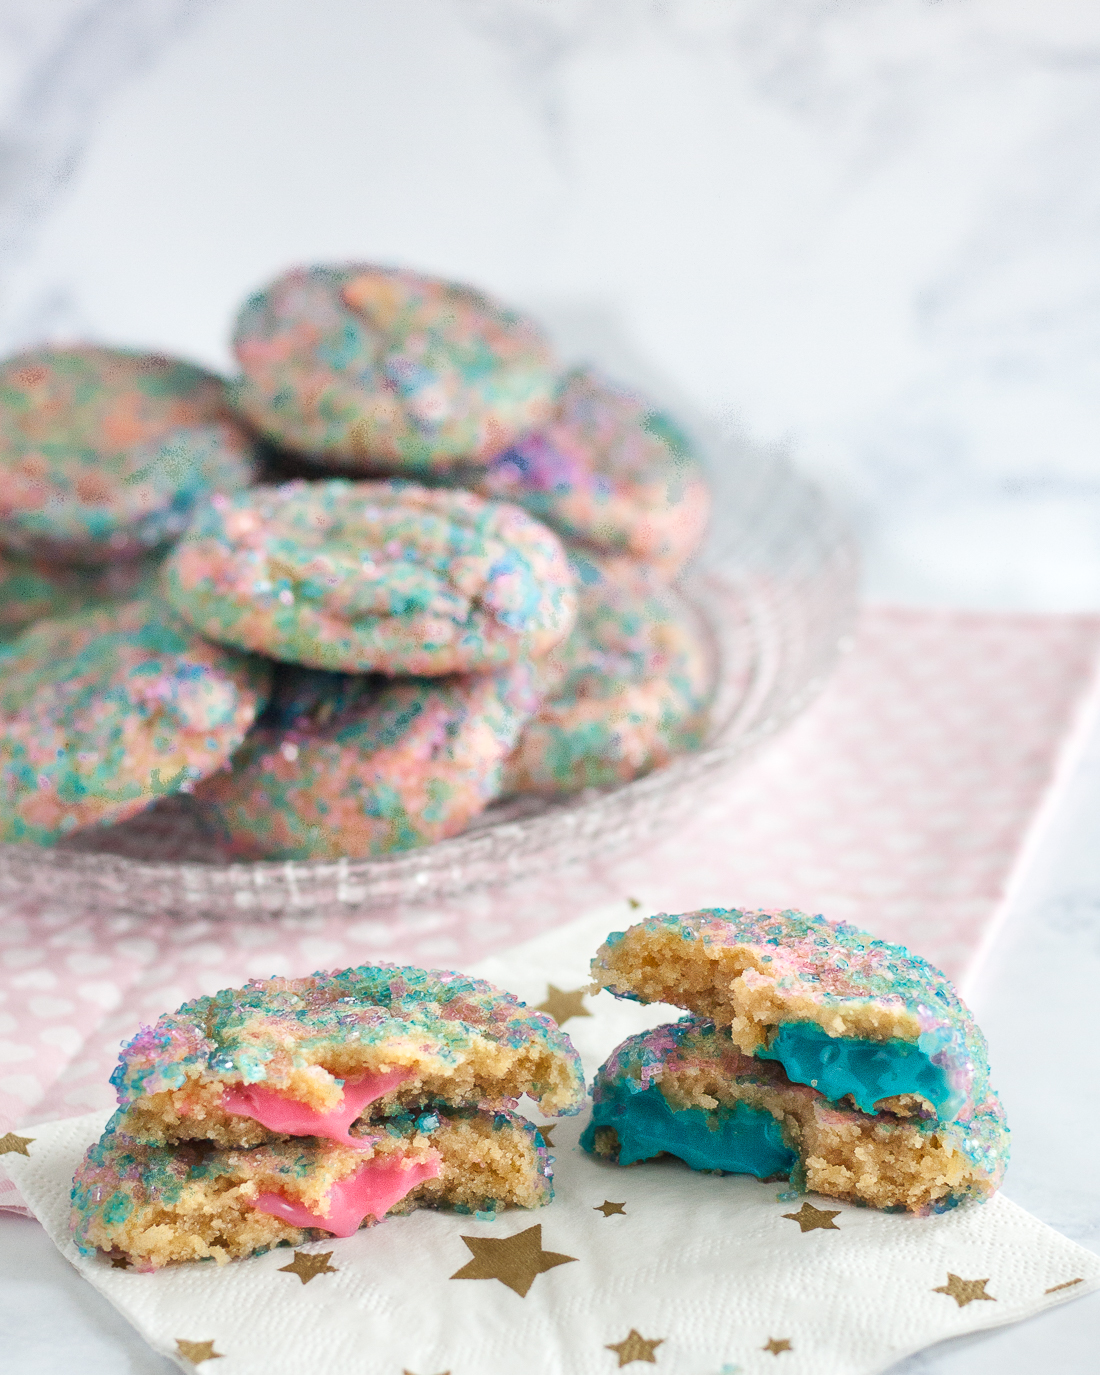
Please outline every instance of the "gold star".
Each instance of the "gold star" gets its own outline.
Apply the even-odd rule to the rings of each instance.
[[[124,1270],[129,1269],[129,1260],[124,1256],[116,1256],[111,1258],[111,1267]]]
[[[949,1271],[947,1285],[935,1288],[932,1292],[942,1293],[955,1299],[958,1307],[962,1308],[974,1301],[996,1301],[995,1297],[984,1292],[985,1285],[989,1282],[988,1278],[977,1280],[964,1280]]]
[[[214,1341],[195,1342],[182,1339],[175,1339],[179,1355],[184,1359],[195,1365],[211,1359],[219,1359],[223,1357],[223,1353],[217,1353],[214,1349]]]
[[[556,1128],[556,1124],[547,1126],[541,1124],[537,1129],[547,1147],[553,1147],[552,1134]]]
[[[560,990],[552,984],[548,984],[548,993],[546,1001],[534,1010],[547,1013],[556,1021],[559,1027],[563,1026],[571,1017],[588,1017],[592,1015],[584,1006],[582,1001],[588,987],[567,991]]]
[[[328,1264],[333,1252],[313,1254],[295,1250],[293,1262],[279,1269],[280,1273],[290,1273],[298,1276],[304,1286],[314,1278],[325,1273],[338,1273],[337,1268]]]
[[[662,1344],[664,1339],[645,1339],[633,1327],[624,1341],[617,1344],[606,1344],[606,1348],[615,1352],[618,1356],[619,1368],[635,1361],[656,1362],[655,1349]]]
[[[627,897],[627,903],[632,910],[637,910],[641,908],[642,904],[640,900],[632,897]]]
[[[792,1350],[791,1342],[787,1339],[778,1339],[770,1338],[762,1350],[770,1352],[775,1355]]]
[[[1051,1287],[1045,1290],[1044,1293],[1048,1294],[1072,1287],[1083,1282],[1083,1278],[1078,1277]]]
[[[803,1234],[816,1229],[825,1230],[840,1230],[833,1221],[836,1216],[840,1215],[840,1211],[824,1210],[819,1209],[805,1201],[797,1213],[788,1213],[781,1216],[787,1219],[793,1220],[798,1223]]]
[[[27,1148],[36,1139],[18,1136],[13,1132],[9,1132],[0,1138],[0,1155],[14,1153],[29,1156]]]
[[[537,1224],[508,1238],[499,1239],[461,1236],[474,1258],[449,1278],[456,1279],[498,1279],[521,1297],[525,1296],[538,1275],[558,1266],[574,1261],[578,1258],[542,1250],[541,1224]]]
[[[594,1207],[593,1211],[600,1211],[606,1217],[616,1214],[620,1214],[625,1215],[625,1203],[613,1202],[605,1200],[603,1204],[598,1206]]]
[[[414,1375],[414,1372],[404,1369],[401,1375]],[[451,1375],[450,1371],[442,1372],[442,1375]]]

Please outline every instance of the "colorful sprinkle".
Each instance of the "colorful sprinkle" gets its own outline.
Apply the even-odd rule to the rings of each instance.
[[[574,552],[572,562],[578,577],[578,620],[572,633],[538,662],[538,681],[548,700],[524,732],[506,768],[505,791],[559,794],[627,782],[703,744],[711,673],[707,651],[686,605],[650,568],[627,559],[593,560]]]
[[[494,668],[548,650],[571,630],[577,610],[572,575],[559,539],[517,508],[460,492],[431,490],[406,482],[357,483],[334,479],[318,483],[296,482],[213,498],[198,509],[189,532],[167,560],[165,578],[166,593],[178,611],[211,638],[290,662],[336,671],[432,675]]]
[[[456,835],[502,791],[502,765],[539,703],[530,664],[519,664],[490,675],[392,681],[282,668],[273,705],[227,768],[196,787],[195,797],[230,850],[243,857],[280,859],[363,858],[414,848]]]
[[[624,554],[651,565],[666,577],[674,577],[701,543],[710,511],[709,489],[689,441],[672,419],[636,395],[614,385],[589,369],[577,369],[566,378],[552,420],[496,457],[485,472],[465,475],[471,487],[485,495],[516,502],[565,537],[602,554]]]
[[[238,317],[233,344],[244,375],[236,395],[241,412],[276,445],[368,473],[395,471],[416,475],[445,470],[464,460],[483,462],[550,417],[558,374],[549,348],[532,321],[475,290],[404,270],[354,265],[295,268],[249,299]]]
[[[255,480],[254,444],[244,429],[227,415],[227,394],[223,380],[193,365],[159,356],[82,345],[78,348],[33,350],[0,363],[0,545],[28,558],[51,554],[65,561],[96,565],[141,555],[176,538],[187,525],[192,504],[205,492],[237,490]]]
[[[149,598],[37,624],[0,649],[0,838],[51,844],[77,828],[130,816],[160,796],[178,791],[224,765],[266,701],[271,669],[259,660],[205,641],[163,603]]]

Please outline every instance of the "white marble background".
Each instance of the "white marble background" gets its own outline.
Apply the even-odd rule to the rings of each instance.
[[[591,350],[635,376],[662,376],[696,408],[819,473],[848,507],[864,538],[869,592],[906,601],[1056,609],[1100,606],[1100,7],[1092,0],[470,0],[6,0],[0,3],[0,347],[74,335],[158,345],[225,365],[228,322],[241,294],[293,259],[356,256],[406,262],[482,282],[543,312],[569,347]]]
[[[790,455],[837,494],[863,537],[870,594],[917,603],[1048,609],[1100,609],[1100,10],[1097,0],[216,0],[0,0],[0,351],[38,340],[80,337],[164,347],[227,367],[227,326],[241,294],[290,261],[350,256],[405,262],[483,283],[542,312],[569,351],[589,351],[634,379],[660,378],[697,413]],[[1009,1195],[1066,1233],[1100,1250],[1094,1007],[1100,974],[1100,735],[1096,733],[973,995],[1016,1136]],[[0,1330],[18,1375],[169,1371],[67,1267],[32,1222],[0,1218]],[[950,1344],[904,1364],[911,1375],[1085,1375],[1098,1369],[1099,1295],[1007,1331]]]

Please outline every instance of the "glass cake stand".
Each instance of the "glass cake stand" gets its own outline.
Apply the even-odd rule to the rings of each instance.
[[[350,913],[407,903],[432,901],[469,889],[500,883],[636,844],[679,821],[815,696],[843,650],[853,624],[857,591],[857,563],[852,536],[818,491],[783,461],[726,440],[708,446],[715,503],[708,543],[680,583],[680,593],[709,644],[714,688],[709,734],[703,748],[631,783],[551,801],[526,796],[495,805],[463,834],[438,844],[380,859],[315,862],[226,862],[188,797],[168,798],[141,815],[114,827],[81,834],[52,849],[23,845],[0,845],[0,891],[88,910],[107,910],[215,919],[345,910]]]

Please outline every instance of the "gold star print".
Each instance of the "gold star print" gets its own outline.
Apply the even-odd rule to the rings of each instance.
[[[792,1350],[791,1342],[787,1339],[778,1339],[770,1338],[762,1349],[775,1355]]]
[[[593,1211],[600,1211],[606,1217],[616,1214],[620,1214],[625,1215],[625,1203],[613,1202],[605,1200],[603,1204],[598,1206],[594,1207]]]
[[[28,1146],[34,1142],[35,1138],[27,1138],[17,1135],[13,1132],[9,1132],[0,1138],[0,1155],[11,1153],[29,1156]]]
[[[111,1268],[126,1270],[129,1268],[129,1260],[124,1256],[111,1257]]]
[[[932,1292],[942,1293],[953,1298],[961,1309],[974,1301],[996,1301],[995,1297],[983,1292],[990,1279],[965,1280],[948,1271],[948,1281],[946,1285],[935,1288]]]
[[[663,1343],[664,1339],[645,1339],[633,1327],[624,1341],[617,1344],[607,1344],[606,1348],[617,1353],[619,1368],[637,1360],[656,1364],[655,1349]]]
[[[1083,1282],[1083,1278],[1078,1277],[1049,1288],[1044,1291],[1045,1294],[1049,1294],[1073,1287]]]
[[[177,1339],[176,1343],[179,1355],[196,1366],[204,1361],[222,1358],[223,1353],[217,1353],[214,1349],[214,1341],[199,1342]]]
[[[636,910],[640,909],[642,905],[641,901],[633,897],[627,897],[627,903],[632,910]]]
[[[564,991],[549,983],[547,999],[534,1010],[547,1013],[562,1027],[571,1017],[588,1017],[592,1015],[584,1006],[582,1001],[587,987],[569,991]]]
[[[817,1229],[824,1230],[840,1230],[832,1220],[840,1214],[840,1210],[820,1210],[808,1202],[804,1202],[798,1212],[784,1214],[783,1217],[797,1222],[803,1234]]]
[[[523,1298],[538,1275],[558,1266],[574,1261],[578,1258],[542,1250],[541,1224],[537,1224],[509,1238],[485,1238],[461,1236],[474,1258],[449,1278],[456,1279],[497,1279]]]
[[[406,1369],[402,1371],[402,1375],[414,1375],[414,1373]],[[449,1371],[445,1372],[442,1372],[442,1375],[452,1375]]]
[[[543,1125],[539,1125],[537,1129],[547,1147],[553,1147],[552,1134],[555,1129],[557,1124],[547,1126]]]
[[[290,1273],[298,1276],[304,1286],[314,1278],[325,1273],[338,1273],[337,1268],[328,1264],[333,1252],[313,1254],[295,1250],[293,1262],[278,1269],[280,1273]]]

